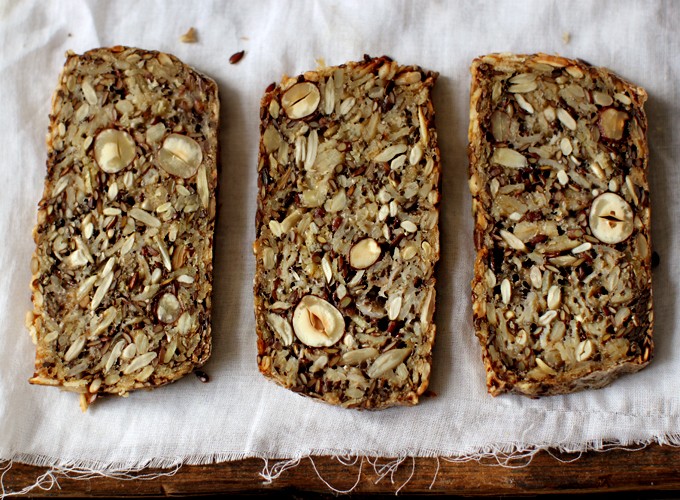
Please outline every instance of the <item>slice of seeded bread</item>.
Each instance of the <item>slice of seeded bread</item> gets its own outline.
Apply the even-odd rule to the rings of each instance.
[[[33,309],[26,322],[37,348],[34,375],[30,383],[56,386],[80,393],[84,408],[100,394],[124,395],[134,389],[155,387],[176,380],[207,361],[211,348],[212,241],[214,228],[219,103],[216,84],[168,54],[123,47],[95,49],[82,55],[69,54],[53,97],[48,138],[47,174],[34,235],[37,248],[31,264]]]
[[[295,78],[284,78],[281,84],[269,89],[262,100],[255,252],[257,266],[254,289],[259,368],[265,376],[298,393],[341,406],[378,409],[394,405],[415,405],[428,386],[435,329],[432,319],[435,304],[434,267],[439,255],[438,211],[440,164],[431,94],[437,75],[413,66],[401,66],[385,56],[312,71]]]
[[[650,204],[647,176],[648,149],[646,139],[647,122],[643,107],[647,95],[643,89],[629,83],[605,69],[557,56],[494,54],[473,61],[469,136],[470,178],[475,224],[474,241],[477,252],[472,289],[474,324],[482,349],[489,392],[494,395],[509,391],[534,396],[557,394],[607,385],[620,374],[638,371],[649,363],[653,350],[652,331],[653,323],[651,273]]]

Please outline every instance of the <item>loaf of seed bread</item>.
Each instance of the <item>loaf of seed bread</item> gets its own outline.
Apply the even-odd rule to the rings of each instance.
[[[650,205],[647,175],[648,148],[646,140],[645,91],[608,71],[580,61],[542,54],[530,55],[493,54],[475,59],[472,69],[469,139],[470,181],[475,222],[474,243],[477,251],[472,288],[474,325],[482,350],[489,392],[494,395],[509,391],[534,396],[567,393],[582,389],[603,387],[622,374],[638,371],[649,363],[653,349],[652,331],[653,323],[651,276]]]
[[[439,255],[438,211],[440,164],[431,94],[437,75],[414,66],[401,66],[387,57],[366,58],[362,61],[311,71],[269,87],[262,101],[255,244],[256,268],[254,291],[259,370],[267,377],[300,394],[345,407],[378,409],[396,405],[414,405],[428,386],[435,329],[432,319],[435,304],[434,267]]]
[[[49,385],[80,393],[84,409],[100,394],[126,395],[132,389],[156,387],[176,380],[207,361],[211,350],[212,245],[216,204],[217,162],[218,93],[216,84],[169,54],[122,47],[96,49],[79,56],[69,52],[52,101],[47,146],[47,173],[34,234],[36,250],[31,263],[33,311],[27,315],[27,325],[37,348],[33,384]]]

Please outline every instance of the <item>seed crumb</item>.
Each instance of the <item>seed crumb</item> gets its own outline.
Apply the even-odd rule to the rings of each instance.
[[[232,54],[229,59],[230,64],[237,64],[244,56],[245,52],[243,49],[242,51]]]
[[[564,32],[562,35],[562,39],[564,44],[569,44],[571,39],[571,34],[568,32]]]
[[[200,381],[200,382],[204,383],[208,383],[210,380],[209,376],[203,371],[201,370],[194,370],[194,372],[193,372]]]
[[[185,43],[196,43],[198,39],[197,38],[197,33],[194,27],[190,27],[187,32],[180,36],[180,42]]]

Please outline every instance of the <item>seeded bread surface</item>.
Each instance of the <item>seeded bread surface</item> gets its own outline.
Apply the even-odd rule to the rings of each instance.
[[[648,179],[647,121],[643,108],[647,92],[603,68],[594,67],[582,61],[542,54],[530,55],[492,54],[473,61],[469,136],[470,182],[475,222],[474,243],[477,251],[472,288],[474,324],[482,349],[489,393],[496,395],[507,391],[532,396],[568,393],[582,389],[604,387],[621,374],[636,372],[648,364],[653,354],[653,323],[651,273],[650,206]]]
[[[27,324],[37,349],[33,384],[57,386],[81,394],[81,405],[86,408],[100,394],[126,395],[130,390],[156,387],[176,380],[207,361],[211,350],[212,247],[217,179],[217,135],[219,104],[216,84],[169,54],[124,47],[94,49],[80,56],[69,52],[52,101],[47,146],[47,173],[34,234],[36,250],[31,262],[33,311],[28,314]]]
[[[258,168],[258,198],[255,241],[256,271],[254,288],[259,370],[267,377],[295,392],[345,407],[378,409],[396,405],[414,405],[428,386],[435,329],[432,319],[435,304],[434,267],[439,255],[438,211],[440,164],[431,94],[437,75],[415,66],[401,66],[386,57],[366,58],[362,61],[308,72],[296,78],[287,78],[266,92],[261,104],[261,137]]]

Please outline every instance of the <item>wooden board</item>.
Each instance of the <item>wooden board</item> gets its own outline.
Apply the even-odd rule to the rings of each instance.
[[[393,475],[379,478],[372,465],[364,460],[361,477],[353,492],[361,494],[392,494],[403,485],[399,495],[440,494],[473,496],[506,495],[531,495],[556,493],[631,492],[653,493],[658,498],[659,492],[680,491],[680,450],[667,446],[652,445],[641,451],[617,450],[586,453],[582,455],[538,453],[527,465],[527,460],[512,462],[513,468],[498,466],[496,461],[453,463],[433,458],[407,458]],[[357,481],[359,465],[347,466],[330,457],[315,457],[313,465],[310,459],[302,459],[298,467],[287,470],[271,483],[266,483],[260,475],[264,462],[260,458],[203,466],[183,466],[173,475],[150,480],[125,480],[106,478],[79,480],[59,478],[59,486],[48,491],[35,488],[29,495],[35,497],[154,497],[235,493],[264,494],[276,492],[284,495],[311,493],[331,494],[329,487],[320,479],[315,471],[337,490],[349,490]],[[4,476],[5,493],[17,491],[32,483],[46,468],[15,464]],[[376,459],[379,464],[391,463],[391,459]],[[163,472],[156,469],[143,472]]]

